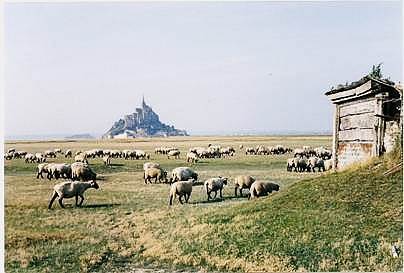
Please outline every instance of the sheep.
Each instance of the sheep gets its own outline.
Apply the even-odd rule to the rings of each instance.
[[[51,178],[59,179],[60,177],[65,178],[71,178],[72,174],[72,170],[70,165],[65,163],[51,163],[47,165],[48,177],[49,180],[53,179]]]
[[[14,153],[12,152],[8,152],[4,154],[4,158],[7,160],[11,160],[14,156]]]
[[[242,145],[244,144],[240,144],[239,147],[240,150],[242,150],[244,146]]]
[[[245,154],[248,155],[255,155],[256,153],[256,152],[255,148],[250,147],[246,147],[245,152],[246,150]]]
[[[111,157],[109,155],[105,155],[105,157],[104,155],[102,159],[104,163],[104,165],[108,166],[111,165]]]
[[[208,196],[208,201],[212,198],[211,195],[210,195],[213,190],[215,193],[215,197],[214,195],[213,199],[215,199],[217,195],[217,191],[219,191],[220,195],[220,198],[224,198],[222,196],[222,192],[224,185],[227,185],[228,178],[223,178],[219,176],[220,177],[215,178],[211,178],[205,181],[204,186],[206,190],[206,192]]]
[[[177,195],[179,196],[179,200],[182,205],[183,203],[182,199],[183,195],[185,198],[185,202],[188,203],[188,201],[191,195],[194,182],[193,178],[188,180],[186,181],[178,181],[172,184],[170,188],[169,199],[169,205],[171,206]]]
[[[71,165],[71,175],[72,179],[77,180],[84,180],[82,181],[94,180],[96,179],[96,175],[87,164],[80,162],[76,162],[72,164]]]
[[[42,172],[43,173],[48,173],[48,171],[47,167],[48,163],[40,163],[39,165],[38,163],[37,170],[37,174],[36,178],[39,179],[39,177],[43,178]]]
[[[173,151],[169,151],[167,155],[169,160],[170,158],[170,156],[176,158],[174,159],[179,159],[180,157],[180,151],[178,150],[171,150]]]
[[[136,159],[147,159],[145,158],[149,159],[150,157],[150,155],[145,153],[143,150],[134,150]]]
[[[296,163],[297,161],[295,171],[302,172],[306,171],[307,169],[307,160],[303,158],[300,158],[295,161]]]
[[[64,156],[65,154],[65,158],[70,157],[71,159],[72,155],[72,152],[69,148],[67,151],[66,149]]]
[[[24,158],[26,163],[30,162],[31,163],[37,160],[36,159],[36,158],[34,154],[29,153],[27,154],[26,154]]]
[[[144,172],[144,181],[146,185],[148,181],[150,184],[153,177],[155,179],[154,183],[157,183],[157,179],[160,182],[168,183],[167,176],[167,172],[160,168],[157,168],[153,167],[151,168],[147,168]]]
[[[190,168],[188,167],[178,167],[173,170],[172,171],[171,176],[169,181],[170,183],[178,181],[185,181],[191,178],[197,180],[198,176],[198,174]]]
[[[160,164],[159,163],[151,162],[145,162],[143,165],[143,170],[145,171],[149,168],[160,168]]]
[[[55,152],[50,150],[46,150],[44,153],[45,157],[54,158],[56,158],[56,154]]]
[[[187,162],[196,163],[198,162],[198,155],[196,153],[192,152],[188,152],[186,156]]]
[[[70,198],[75,197],[75,202],[76,206],[81,206],[84,200],[83,194],[87,189],[91,188],[98,189],[99,185],[94,180],[86,182],[76,181],[66,181],[58,184],[54,186],[53,196],[48,206],[48,209],[51,209],[53,203],[56,198],[58,198],[58,201],[61,207],[64,208],[63,201],[64,198]],[[78,203],[78,197],[82,198],[81,199],[80,203]]]
[[[58,154],[56,153],[62,153],[62,150],[59,148],[55,148],[54,151],[54,153]]]
[[[88,162],[87,157],[85,153],[80,153],[76,155],[75,156],[74,158],[75,162],[82,162],[88,164]]]
[[[244,175],[239,175],[234,179],[235,189],[235,195],[237,198],[237,191],[238,189],[241,197],[242,195],[242,189],[250,189],[252,183],[255,182],[255,178],[250,176]]]
[[[288,158],[287,161],[287,171],[291,172],[295,167],[296,169],[295,162],[295,158]]]
[[[320,158],[316,157],[310,157],[308,160],[307,169],[308,171],[312,171],[315,172],[315,168],[317,168],[319,172],[321,171],[325,171],[324,160]]]
[[[324,171],[328,171],[332,169],[333,165],[333,160],[331,159],[327,159],[329,160],[324,160]]]
[[[22,158],[28,153],[25,151],[16,151],[14,154],[14,158]]]
[[[257,198],[261,196],[265,196],[272,192],[273,191],[279,191],[280,186],[276,184],[271,182],[263,181],[256,181],[251,185],[250,190],[250,194],[248,199],[255,198]]]
[[[9,148],[7,151],[7,153],[13,153],[17,150],[14,148]]]
[[[46,157],[41,153],[36,153],[35,156],[36,160],[38,163],[43,162],[47,161],[46,160]]]

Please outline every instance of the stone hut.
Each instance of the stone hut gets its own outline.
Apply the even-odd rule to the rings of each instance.
[[[333,136],[333,170],[341,169],[355,162],[362,161],[374,156],[379,156],[384,153],[392,150],[400,134],[402,134],[402,87],[388,80],[381,80],[370,76],[366,76],[358,81],[345,86],[340,86],[325,93],[335,106]]]

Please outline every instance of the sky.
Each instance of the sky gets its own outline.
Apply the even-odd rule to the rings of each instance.
[[[146,2],[52,3],[6,3],[4,8],[5,82],[5,135],[30,135],[91,133],[97,135],[105,133],[115,121],[139,107],[144,94],[146,102],[159,114],[161,121],[194,134],[221,134],[263,132],[317,132],[332,131],[333,106],[324,94],[333,86],[357,80],[368,73],[374,64],[383,63],[383,74],[394,81],[402,81],[402,5],[400,1],[374,2]]]

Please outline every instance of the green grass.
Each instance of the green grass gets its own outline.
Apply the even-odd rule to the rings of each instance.
[[[90,160],[92,168],[101,175],[100,190],[88,190],[83,208],[74,208],[71,200],[65,200],[68,209],[60,209],[56,203],[53,210],[46,210],[54,181],[34,179],[35,164],[26,164],[21,160],[6,161],[5,166],[6,272],[123,272],[130,267],[147,267],[177,269],[202,269],[210,271],[240,271],[244,272],[261,271],[397,271],[402,269],[402,258],[393,258],[390,254],[391,244],[396,243],[402,250],[402,171],[390,176],[383,176],[383,172],[395,164],[401,158],[390,156],[374,160],[366,165],[355,167],[343,172],[334,174],[299,174],[286,172],[285,163],[287,156],[247,156],[238,152],[234,158],[203,160],[201,164],[194,165],[202,180],[213,176],[222,175],[233,177],[239,174],[251,174],[261,179],[278,181],[282,190],[265,198],[249,201],[244,198],[234,198],[232,184],[224,190],[224,199],[206,203],[206,195],[201,186],[194,187],[190,204],[184,206],[176,205],[170,208],[167,204],[169,186],[164,184],[144,185],[141,172],[143,160],[113,160],[114,167],[104,167],[100,159]],[[294,147],[303,145],[328,146],[331,141],[329,137],[289,137],[201,138],[176,138],[166,140],[89,142],[61,142],[15,143],[6,147],[16,147],[20,150],[39,151],[56,147],[79,149],[102,148],[123,149],[135,146],[150,152],[157,146],[178,146],[184,155],[190,146],[205,146],[211,142],[237,146],[255,146],[260,143],[270,145],[280,143]],[[159,162],[168,170],[184,164],[184,159],[168,160],[163,156],[152,155],[152,160]],[[65,158],[57,158],[56,162],[65,162]]]

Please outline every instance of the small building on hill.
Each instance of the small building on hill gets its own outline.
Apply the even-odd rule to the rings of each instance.
[[[360,80],[344,86],[340,85],[337,89],[333,89],[325,93],[335,106],[333,136],[333,169],[337,170],[345,167],[355,162],[362,161],[374,156],[379,156],[385,152],[392,150],[400,134],[402,134],[402,111],[401,107],[402,101],[402,87],[395,84],[388,80],[382,80],[370,76],[366,76]]]

